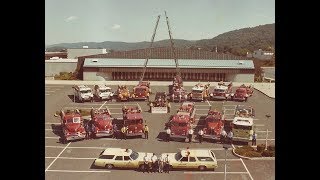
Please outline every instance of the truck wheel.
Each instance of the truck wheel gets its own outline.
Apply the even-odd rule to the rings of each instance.
[[[143,171],[144,169],[144,165],[142,164],[140,164],[138,170],[139,171]]]
[[[201,171],[202,171],[206,170],[206,166],[200,166],[197,168]]]
[[[107,164],[104,166],[108,169],[113,169],[114,167],[115,166],[111,164]]]

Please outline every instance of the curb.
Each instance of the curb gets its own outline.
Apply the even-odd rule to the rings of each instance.
[[[244,156],[238,155],[240,154],[235,153],[235,148],[233,148],[232,153],[236,156],[243,159],[251,160],[251,158]]]
[[[270,98],[275,99],[275,97],[273,97],[258,89],[254,87],[254,89],[255,89],[265,95],[269,97]]]
[[[250,160],[275,160],[275,157],[250,157],[242,156],[238,154],[235,152],[235,147],[232,151],[233,154],[238,157],[243,159]]]

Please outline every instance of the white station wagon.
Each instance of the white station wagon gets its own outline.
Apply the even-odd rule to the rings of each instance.
[[[101,152],[99,158],[95,159],[94,163],[94,166],[99,167],[103,167],[108,169],[119,168],[126,168],[141,169],[142,166],[144,162],[143,159],[146,155],[146,153],[144,152],[136,152],[131,149],[112,148],[108,148]],[[147,153],[147,155],[150,159],[153,153]]]
[[[213,170],[218,167],[217,162],[215,155],[213,151],[208,149],[190,149],[188,150],[184,149],[176,153],[165,153],[161,154],[162,158],[166,158],[168,154],[168,158],[171,168],[174,169],[184,168],[185,169],[197,169],[201,171],[208,169],[213,169]]]

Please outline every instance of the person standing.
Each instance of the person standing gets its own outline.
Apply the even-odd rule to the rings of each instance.
[[[94,124],[95,123],[90,121],[91,123],[90,122],[91,126],[91,138],[89,139],[94,139],[95,138],[96,128]]]
[[[152,158],[151,156],[152,168],[152,172],[156,172],[157,171],[157,167],[158,163],[157,161],[158,159],[156,155],[155,154],[154,152]]]
[[[145,155],[143,159],[144,160],[143,173],[146,171],[149,173],[149,162],[150,160],[148,156],[147,157],[147,153],[145,153]]]
[[[170,113],[171,107],[171,105],[169,101],[167,105],[168,111],[168,113]]]
[[[116,124],[113,124],[113,138],[119,139],[118,138],[118,128]]]
[[[170,169],[170,162],[168,156],[170,155],[166,154],[168,155],[165,157],[164,163],[165,163],[164,167],[164,171],[165,173],[169,173]]]
[[[255,131],[254,131],[252,135],[252,146],[256,146],[256,141],[257,135]]]
[[[85,136],[85,138],[87,141],[90,137],[90,131],[89,122],[87,122],[87,124],[86,122],[84,126],[86,134]]]
[[[120,139],[125,139],[126,141],[126,126],[123,126],[121,129],[121,136],[122,138]]]
[[[144,130],[145,139],[148,139],[148,135],[149,129],[147,125],[145,125]]]
[[[192,128],[190,127],[188,131],[188,135],[189,143],[193,142],[192,141],[192,136],[194,132]]]
[[[168,127],[166,130],[166,142],[169,142],[170,140],[171,129]]]
[[[164,167],[164,160],[163,156],[160,156],[158,159],[158,161],[159,173],[163,173]]]
[[[204,132],[201,128],[198,133],[199,137],[199,143],[202,143]]]
[[[154,105],[151,101],[149,105],[150,107],[150,113],[152,113],[152,108]]]
[[[225,130],[223,128],[220,136],[220,141],[221,143],[225,143],[227,134]]]
[[[232,143],[233,139],[233,132],[230,130],[228,134],[227,133],[228,141],[231,145],[233,142]]]

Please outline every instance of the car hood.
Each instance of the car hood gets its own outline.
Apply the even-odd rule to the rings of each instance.
[[[188,128],[186,126],[180,127],[182,126],[171,126],[171,132],[172,132],[176,134],[182,134],[183,133],[187,134]]]
[[[77,132],[77,131],[80,127],[81,125],[78,123],[67,123],[69,124],[65,124],[66,128],[69,132]]]
[[[98,127],[100,129],[106,129],[111,128],[112,130],[112,126],[111,121],[105,120],[96,120],[95,123],[96,127]]]

